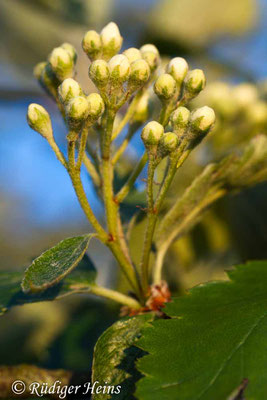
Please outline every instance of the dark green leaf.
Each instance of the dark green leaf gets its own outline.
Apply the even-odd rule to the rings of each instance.
[[[140,372],[146,376],[139,381],[137,388],[137,397],[141,400],[226,400],[248,378],[248,383],[245,393],[246,400],[262,400],[267,398],[267,291],[267,262],[258,261],[237,267],[228,273],[230,281],[213,282],[201,285],[190,290],[189,294],[174,300],[163,310],[172,318],[153,322],[152,326],[144,328],[142,337],[138,343],[141,349],[150,353],[139,360],[137,365]]]
[[[88,256],[84,256],[83,260],[79,264],[76,270],[71,273],[62,281],[58,284],[46,290],[39,294],[29,295],[22,292],[21,287],[21,281],[25,271],[20,271],[0,272],[0,315],[10,308],[14,306],[43,301],[58,299],[70,294],[84,291],[86,292],[90,291],[90,285],[94,284],[96,276],[96,271]]]
[[[87,250],[90,240],[95,235],[89,234],[86,235],[69,238],[62,241],[36,258],[26,271],[22,284],[22,288],[25,293],[29,292],[34,293],[44,290],[58,283],[77,266]]]
[[[120,400],[123,399],[132,400],[136,381],[141,377],[140,373],[135,368],[135,363],[136,359],[145,353],[134,345],[141,334],[142,329],[148,321],[152,321],[154,318],[153,314],[147,314],[134,317],[122,319],[114,324],[103,333],[96,344],[94,352],[93,369],[92,382],[98,381],[105,386],[105,382],[113,386],[121,385],[121,390],[120,394],[97,394],[95,398],[101,400],[112,399],[112,398]]]

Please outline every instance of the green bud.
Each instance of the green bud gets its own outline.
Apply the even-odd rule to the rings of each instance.
[[[53,134],[50,116],[49,115],[45,108],[38,104],[34,103],[30,104],[28,108],[27,119],[29,126],[34,130],[39,133],[45,138],[49,141],[49,140],[53,139]]]
[[[108,65],[106,61],[102,60],[95,60],[97,61],[93,61],[89,68],[89,75],[91,79],[95,84],[98,87],[102,87],[106,86],[109,80],[109,78],[110,74]]]
[[[72,77],[74,64],[73,60],[68,51],[61,47],[58,47],[54,49],[50,55],[48,60],[50,64],[52,69],[56,76],[61,82],[65,79],[71,77]]]
[[[142,59],[141,51],[138,49],[133,47],[124,51],[123,53],[128,59],[130,63],[130,64],[135,61],[138,60]]]
[[[170,118],[174,132],[180,136],[181,135],[185,132],[189,124],[190,116],[190,111],[185,107],[179,107],[173,111]]]
[[[58,88],[58,92],[59,98],[62,104],[66,104],[73,98],[78,96],[82,96],[83,93],[81,88],[78,82],[71,78],[66,78],[61,84]]]
[[[189,71],[185,79],[185,89],[190,95],[194,97],[204,89],[206,82],[205,76],[203,71],[200,69],[194,69],[196,70]]]
[[[147,52],[151,52],[158,56],[159,58],[159,52],[155,45],[151,44],[147,44],[143,45],[140,49],[140,51],[142,55]]]
[[[105,59],[109,59],[119,52],[120,49],[122,45],[123,39],[120,34],[119,28],[118,27],[116,23],[112,22],[111,22],[105,26],[102,30],[100,34],[100,36],[102,44],[103,55]]]
[[[46,90],[48,94],[55,98],[57,97],[57,89],[60,82],[54,73],[49,62],[44,67],[41,72],[40,80],[39,81],[42,87]]]
[[[185,78],[186,75],[188,71],[188,65],[185,59],[180,57],[175,57],[177,58],[173,58],[168,64],[166,68],[166,72],[170,74],[174,78],[177,83],[181,84]]]
[[[197,131],[205,133],[209,131],[215,121],[215,114],[213,109],[207,106],[205,106],[195,110],[191,113],[190,122],[192,128]]]
[[[141,123],[146,121],[148,117],[149,111],[149,95],[147,90],[142,96],[137,105],[135,109],[135,112],[133,117],[133,121],[135,122],[139,122]]]
[[[149,78],[150,74],[150,70],[149,66],[145,60],[140,59],[135,61],[130,65],[130,82],[135,86],[140,86],[147,82]]]
[[[84,51],[90,60],[94,60],[98,57],[102,50],[102,45],[100,36],[96,31],[92,30],[90,30],[85,34],[83,39],[82,42],[82,47]]]
[[[76,64],[77,58],[77,54],[76,50],[73,45],[72,45],[69,43],[66,42],[64,43],[59,47],[61,47],[67,51],[71,57],[73,61],[74,64]]]
[[[120,83],[125,81],[128,79],[130,72],[130,64],[128,58],[124,55],[122,53],[111,58],[108,64],[109,67],[111,80],[115,83]]]
[[[68,123],[71,128],[75,130],[80,129],[81,126],[83,122],[87,119],[89,111],[89,105],[87,99],[81,96],[79,96],[70,100],[66,107],[66,112]]]
[[[161,74],[156,80],[154,86],[154,90],[158,97],[162,100],[167,100],[171,99],[174,95],[177,89],[175,80],[174,79],[170,74]]]
[[[105,106],[102,97],[97,93],[91,93],[88,97],[87,95],[87,99],[89,106],[89,117],[90,117],[95,120],[97,119],[103,114]]]
[[[35,78],[40,82],[42,74],[45,68],[47,63],[45,62],[41,62],[37,64],[34,68],[33,73]]]
[[[147,123],[143,129],[141,135],[141,137],[146,147],[157,145],[162,137],[164,133],[164,129],[162,125],[159,123],[155,121],[150,121],[152,122]]]
[[[160,155],[163,156],[163,157],[173,152],[177,149],[179,142],[179,140],[176,134],[172,132],[167,132],[169,133],[164,133],[160,141],[160,147],[159,149],[162,154]]]
[[[142,53],[142,57],[148,64],[150,68],[151,72],[154,72],[159,65],[160,60],[158,55],[154,52],[150,51],[147,51]]]

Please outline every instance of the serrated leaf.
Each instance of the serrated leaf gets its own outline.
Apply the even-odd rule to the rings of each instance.
[[[65,239],[52,248],[48,250],[35,259],[26,271],[22,284],[22,290],[26,293],[34,293],[42,291],[58,283],[78,265],[85,253],[91,239],[94,234],[86,234],[88,235],[79,236]]]
[[[94,285],[96,277],[96,271],[91,261],[86,254],[75,270],[68,275],[65,279],[58,284],[38,294],[31,295],[23,293],[21,289],[21,281],[25,271],[20,271],[0,272],[0,315],[12,307],[25,304],[43,301],[47,301],[61,298],[65,296],[79,292],[86,292],[90,291],[90,285]]]
[[[140,378],[140,374],[135,370],[135,360],[145,353],[134,345],[142,333],[140,332],[147,322],[154,320],[154,314],[146,314],[120,320],[107,329],[97,341],[94,352],[92,382],[100,381],[100,385],[105,385],[106,381],[109,385],[121,387],[120,394],[113,394],[101,393],[93,396],[93,399],[104,400],[115,398],[119,400],[125,399],[129,400],[133,399],[133,393],[136,381]]]
[[[138,346],[149,354],[138,360],[137,366],[140,372],[146,376],[137,383],[137,399],[145,400],[227,400],[247,378],[248,383],[244,392],[246,400],[262,400],[267,398],[267,280],[267,261],[258,261],[239,266],[228,273],[230,281],[213,282],[201,285],[190,290],[187,295],[175,299],[165,307],[164,311],[172,318],[153,322],[151,327],[144,327],[142,337],[138,342]]]

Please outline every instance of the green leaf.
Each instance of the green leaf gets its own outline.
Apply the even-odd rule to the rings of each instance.
[[[175,299],[163,309],[171,319],[160,320],[153,322],[152,326],[144,328],[142,338],[138,341],[138,346],[149,354],[139,360],[137,366],[140,372],[146,376],[137,383],[137,399],[143,400],[227,400],[247,378],[248,384],[244,392],[246,400],[262,400],[267,398],[267,291],[267,261],[258,261],[239,266],[228,273],[230,281],[212,282],[193,288],[187,295]]]
[[[133,394],[136,382],[140,377],[140,373],[136,371],[135,366],[136,359],[145,353],[134,345],[141,334],[142,329],[146,323],[154,319],[154,315],[150,313],[129,318],[125,318],[117,322],[107,329],[97,341],[94,352],[92,382],[100,381],[100,385],[105,385],[105,382],[113,386],[121,386],[120,394],[111,395],[102,393],[92,397],[100,400],[104,400],[113,398],[129,400],[133,399]]]
[[[88,247],[90,240],[94,234],[87,234],[87,235],[68,238],[62,241],[36,258],[26,271],[22,284],[22,290],[26,293],[34,293],[42,291],[58,283],[76,267],[84,255]]]
[[[38,294],[31,295],[23,293],[21,289],[21,282],[25,271],[20,271],[0,272],[0,315],[12,307],[29,303],[52,300],[61,298],[65,296],[79,292],[86,292],[90,291],[90,285],[94,284],[96,277],[96,271],[91,261],[86,254],[83,259],[79,264],[76,270],[72,272],[62,281],[58,284]]]

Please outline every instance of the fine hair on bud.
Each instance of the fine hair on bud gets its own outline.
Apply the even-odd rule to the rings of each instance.
[[[173,58],[167,65],[166,68],[166,72],[170,74],[174,78],[177,83],[181,84],[184,80],[188,71],[188,65],[185,59],[180,57],[175,57],[177,58]]]
[[[189,71],[185,79],[185,87],[186,91],[195,96],[201,91],[204,89],[206,83],[206,79],[204,73],[201,69],[196,69]]]
[[[86,98],[81,96],[79,96],[70,100],[66,107],[66,113],[69,126],[73,129],[79,129],[84,121],[87,119],[89,111],[89,107],[88,102]]]
[[[125,55],[121,54],[113,56],[108,63],[110,74],[111,81],[114,83],[120,83],[125,81],[128,79],[130,72],[130,64],[128,59]]]
[[[96,93],[91,93],[91,94],[87,96],[87,99],[89,107],[89,111],[88,116],[93,119],[95,120],[97,119],[103,114],[104,110],[105,107],[104,102],[100,94]]]
[[[190,111],[185,107],[181,107],[183,106],[176,108],[172,113],[170,117],[170,120],[174,131],[178,133],[182,133],[185,131],[189,124],[190,116]]]
[[[106,61],[102,60],[96,60],[94,61],[93,61],[89,68],[89,75],[91,79],[97,87],[102,87],[106,86],[109,80],[110,74],[109,67]]]
[[[61,47],[67,51],[70,55],[74,63],[75,64],[76,64],[77,58],[77,54],[76,50],[73,45],[72,45],[69,43],[66,42],[62,44]]]
[[[72,77],[73,73],[74,62],[68,51],[61,47],[58,47],[54,49],[50,55],[48,60],[50,64],[52,69],[59,81],[62,81],[67,78]]]
[[[141,59],[133,62],[130,66],[130,82],[134,85],[139,86],[147,82],[150,76],[150,69],[148,64],[145,60]]]
[[[109,59],[119,52],[121,48],[123,40],[118,27],[116,23],[112,22],[111,22],[105,26],[102,30],[100,34],[100,36],[102,44],[102,54],[105,59]]]
[[[162,152],[162,156],[164,156],[173,152],[177,149],[179,142],[179,140],[176,134],[172,132],[167,132],[169,133],[164,133],[160,141],[160,151]]]
[[[100,36],[97,32],[93,30],[89,30],[84,36],[82,42],[82,47],[84,51],[90,60],[95,60],[102,50],[102,44]]]
[[[123,53],[128,59],[130,63],[130,64],[135,61],[142,59],[141,51],[138,49],[133,47],[131,48],[126,49]]]
[[[157,145],[162,137],[164,133],[164,129],[162,125],[156,121],[152,121],[148,123],[147,123],[143,129],[141,135],[143,142],[146,147]]]
[[[190,120],[190,124],[193,129],[202,132],[208,132],[215,122],[215,113],[213,109],[207,106],[205,106],[195,110],[191,113]]]
[[[58,93],[59,99],[62,104],[66,104],[73,98],[78,96],[82,96],[83,93],[81,88],[78,82],[71,78],[66,78],[61,84],[58,88]]]
[[[154,90],[157,96],[162,100],[170,100],[175,94],[177,88],[176,83],[176,82],[173,77],[169,74],[164,74],[160,75],[156,80],[154,86]]]
[[[51,120],[49,115],[45,108],[38,104],[33,103],[31,104],[30,104],[28,108],[27,119],[29,126],[34,130],[40,134],[49,141],[49,140],[53,138],[53,134]]]

